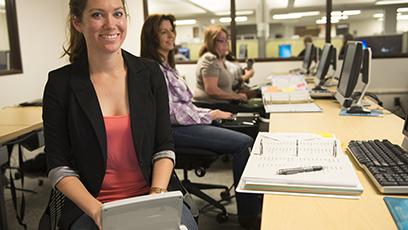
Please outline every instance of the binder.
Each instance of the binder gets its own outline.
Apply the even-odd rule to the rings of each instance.
[[[320,135],[309,133],[270,133],[260,132],[257,137],[252,152],[242,176],[237,191],[241,192],[258,193],[275,193],[296,194],[300,195],[309,194],[324,196],[335,196],[351,198],[359,198],[359,195],[363,192],[363,188],[356,174],[350,161],[342,150],[340,141],[333,137],[323,137]],[[307,172],[303,172],[289,175],[281,175],[277,173],[282,169],[305,167],[310,167],[312,166],[322,166],[323,170]]]

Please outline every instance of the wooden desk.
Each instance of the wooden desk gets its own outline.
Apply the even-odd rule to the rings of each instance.
[[[7,144],[7,142],[14,140],[21,136],[29,133],[33,131],[42,129],[42,111],[41,107],[11,107],[13,108],[0,109],[0,144]],[[0,230],[7,230],[8,228],[7,217],[6,213],[4,195],[3,174],[3,170],[0,169]]]
[[[3,109],[0,110],[0,125],[18,125],[35,126],[32,128],[41,128],[42,126],[42,107],[38,106],[35,106],[31,107],[11,107]]]
[[[265,195],[263,204],[262,225],[262,230],[279,229],[337,229],[341,230],[346,229],[397,229],[395,224],[381,195],[371,183],[363,171],[358,168],[350,157],[356,169],[357,174],[364,188],[364,191],[360,200],[356,200],[310,197],[279,195]],[[401,144],[403,139],[402,130],[404,121],[395,115],[385,113],[384,117],[373,117],[339,116],[340,105],[334,101],[330,100],[316,100],[317,104],[323,109],[323,113],[289,113],[271,114],[270,119],[270,132],[315,132],[313,133],[325,132],[334,133],[337,138],[341,140],[343,149],[347,155],[349,153],[345,150],[350,140],[387,139],[396,144]]]

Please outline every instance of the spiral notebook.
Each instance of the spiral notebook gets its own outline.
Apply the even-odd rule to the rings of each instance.
[[[257,138],[254,146],[238,187],[239,191],[244,192],[269,193],[274,193],[278,192],[290,193],[311,194],[349,196],[356,198],[364,191],[350,161],[346,155],[342,152],[340,141],[333,137],[323,137],[319,135],[308,133],[264,133],[260,132]],[[304,167],[310,167],[312,166],[320,166],[324,169],[318,171],[298,173],[289,175],[281,175],[277,172],[282,169],[286,169]]]

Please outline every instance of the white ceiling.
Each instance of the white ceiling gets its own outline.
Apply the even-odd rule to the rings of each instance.
[[[198,15],[212,17],[217,13],[224,12],[228,12],[230,8],[230,0],[149,0],[148,3],[149,13],[170,13],[174,15],[178,18],[193,18]],[[293,9],[293,12],[300,11],[305,7],[309,9],[314,7],[324,9],[327,0],[292,0],[293,6],[289,9]],[[376,0],[333,0],[333,5],[341,6],[345,5],[349,6],[356,5],[360,6],[365,5],[369,7],[374,5]],[[236,0],[236,7],[237,11],[244,10],[252,10],[255,12],[259,0]],[[288,10],[288,5],[289,0],[266,0],[269,8],[274,9]],[[353,18],[373,17],[371,12],[364,13],[368,10],[363,10],[361,15],[357,16]],[[320,14],[325,14],[322,10]]]

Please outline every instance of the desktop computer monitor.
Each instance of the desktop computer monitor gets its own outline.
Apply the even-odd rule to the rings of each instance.
[[[345,107],[350,107],[352,103],[352,94],[357,83],[358,78],[360,73],[363,56],[362,42],[347,42],[343,63],[339,77],[339,81],[335,97],[340,104]]]
[[[282,58],[288,58],[292,56],[291,45],[289,44],[283,44],[279,45],[279,57]]]
[[[305,54],[303,62],[303,68],[306,72],[308,75],[310,71],[310,67],[312,62],[316,56],[316,50],[315,46],[311,43],[307,43],[306,46],[305,50]]]
[[[327,74],[330,66],[332,66],[334,71],[335,69],[336,71],[336,50],[333,46],[332,44],[327,43],[324,47],[321,55],[317,70],[316,77],[320,80],[320,84],[318,85],[322,85]]]
[[[337,59],[336,48],[334,48],[332,44],[328,43],[324,45],[324,47],[322,52],[320,56],[320,60],[318,64],[316,75],[317,79],[319,80],[319,84],[314,87],[313,90],[324,90],[322,87],[325,83],[328,80],[332,78],[326,78],[327,74],[331,65],[334,72],[336,69],[336,65]]]
[[[181,47],[179,49],[178,47],[178,52],[183,55],[188,59],[190,59],[190,50],[189,48]]]

